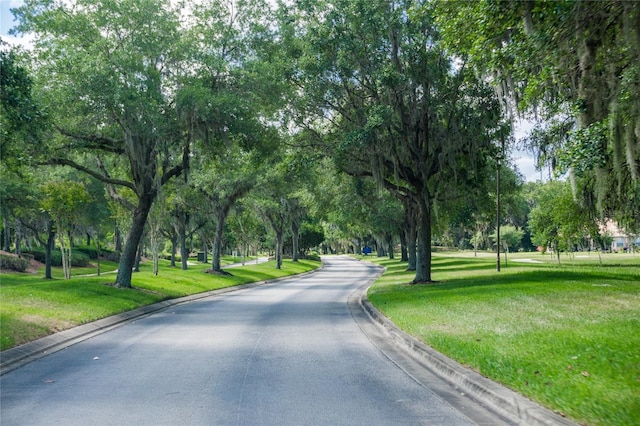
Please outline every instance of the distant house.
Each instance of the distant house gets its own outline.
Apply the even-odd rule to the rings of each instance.
[[[635,244],[637,251],[637,247],[640,247],[640,235],[633,236],[631,235],[626,235],[617,225],[614,221],[608,220],[604,226],[601,226],[601,231],[605,233],[608,236],[612,238],[610,249],[613,252],[628,251],[631,245],[631,244]]]

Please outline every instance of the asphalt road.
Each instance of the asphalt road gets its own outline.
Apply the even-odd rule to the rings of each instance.
[[[390,345],[349,301],[349,295],[377,274],[377,270],[367,264],[343,257],[328,257],[323,269],[313,274],[178,305],[119,327],[27,364],[0,377],[0,422],[1,426],[18,425],[432,425],[500,424],[504,421],[415,364],[399,350]]]

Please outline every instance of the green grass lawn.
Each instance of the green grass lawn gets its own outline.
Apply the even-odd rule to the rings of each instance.
[[[153,276],[151,263],[142,263],[140,272],[134,273],[132,282],[134,289],[123,289],[107,285],[115,279],[115,274],[103,272],[117,268],[117,264],[102,263],[102,276],[84,276],[96,273],[95,268],[72,268],[73,275],[70,280],[63,280],[61,268],[54,268],[54,280],[45,280],[43,270],[36,273],[0,273],[0,350],[4,350],[68,328],[163,300],[246,283],[260,281],[305,272],[319,267],[320,263],[301,259],[298,264],[286,259],[279,271],[273,261],[260,264],[250,264],[230,270],[233,275],[225,276],[210,274],[203,272],[211,266],[203,263],[191,264],[186,272],[179,268],[171,268],[168,261],[161,261],[159,275]],[[225,258],[223,264],[232,263],[235,259]]]
[[[495,272],[495,255],[466,253],[436,253],[433,257],[433,278],[438,283],[426,285],[408,285],[415,273],[405,272],[406,264],[395,261],[372,259],[387,267],[387,272],[369,289],[369,300],[397,325],[439,351],[467,366],[580,423],[592,425],[640,425],[640,255],[608,254],[599,259],[598,255],[562,257],[560,266],[555,258],[535,253],[510,255],[508,266],[499,273]]]

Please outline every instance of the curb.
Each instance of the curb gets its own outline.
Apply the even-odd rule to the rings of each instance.
[[[176,305],[190,302],[209,297],[264,285],[310,274],[323,268],[323,263],[319,268],[298,274],[218,289],[174,299],[169,299],[97,320],[93,322],[77,326],[0,352],[0,376],[31,362],[66,348],[70,346],[125,324],[169,308]]]
[[[551,426],[549,425],[577,426],[575,423],[534,402],[510,389],[489,379],[436,351],[400,329],[376,309],[367,298],[367,291],[371,285],[364,285],[361,290],[359,301],[360,306],[370,319],[397,345],[409,353],[414,360],[437,375],[463,389],[465,393],[476,399],[485,403],[499,413],[520,425]]]

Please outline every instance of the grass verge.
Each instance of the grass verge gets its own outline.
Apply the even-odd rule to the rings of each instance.
[[[298,263],[285,260],[280,270],[275,268],[275,263],[248,264],[231,270],[233,275],[226,276],[203,273],[210,265],[202,263],[189,266],[188,271],[169,267],[169,262],[162,261],[158,277],[152,274],[152,264],[141,264],[141,271],[133,275],[133,289],[122,289],[107,285],[116,276],[108,273],[100,276],[74,276],[69,280],[55,279],[60,271],[55,271],[53,280],[45,280],[40,270],[37,274],[19,273],[0,273],[0,350],[4,350],[62,330],[160,301],[227,287],[302,273],[319,267],[320,263],[301,259]],[[87,269],[76,273],[90,274],[96,271]],[[107,269],[103,263],[103,272]]]
[[[472,254],[449,253],[433,255],[433,279],[439,283],[426,285],[408,285],[415,274],[405,271],[406,264],[395,261],[372,259],[387,267],[387,271],[369,290],[369,300],[398,326],[437,350],[467,366],[580,423],[592,425],[621,425],[640,424],[640,257],[636,255],[603,255],[601,266],[597,255],[584,258],[563,259],[560,265],[552,258],[538,254],[514,255],[500,273],[495,272],[495,255],[476,257]]]

